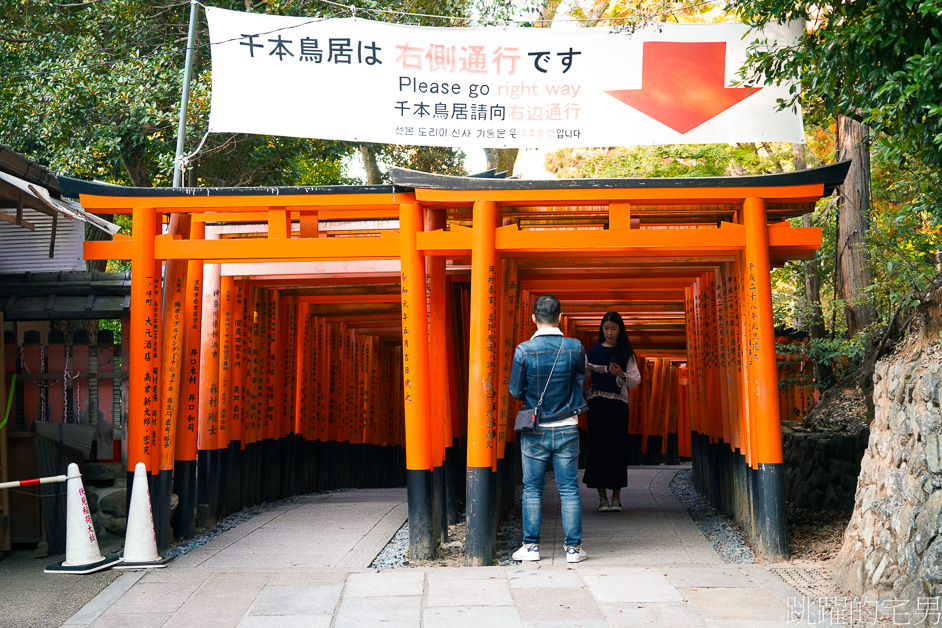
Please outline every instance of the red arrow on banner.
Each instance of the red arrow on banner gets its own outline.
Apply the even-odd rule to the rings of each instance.
[[[726,42],[695,43],[645,42],[643,46],[642,77],[642,89],[606,91],[611,96],[682,134],[692,130],[763,88],[726,88],[725,79]]]

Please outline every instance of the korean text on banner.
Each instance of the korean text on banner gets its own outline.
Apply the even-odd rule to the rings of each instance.
[[[438,146],[544,148],[722,142],[804,142],[800,110],[778,110],[777,100],[788,98],[788,84],[730,88],[745,60],[747,47],[757,39],[789,43],[799,34],[797,27],[777,26],[756,34],[743,24],[664,24],[628,33],[605,29],[439,28],[396,25],[353,18],[337,19],[301,18],[243,13],[207,7],[212,53],[212,100],[209,130],[384,143]]]

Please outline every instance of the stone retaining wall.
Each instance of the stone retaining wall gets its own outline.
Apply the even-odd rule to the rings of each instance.
[[[802,432],[786,429],[782,432],[783,454],[786,499],[794,505],[814,511],[836,510],[850,513],[854,506],[854,499],[861,461],[869,439],[869,430],[865,428],[857,435],[844,432]]]
[[[126,533],[127,511],[127,476],[124,466],[120,463],[85,463],[82,469],[83,481],[91,515],[100,547],[123,542]]]
[[[942,594],[942,415],[940,411],[940,379],[942,375],[942,350],[935,342],[922,349],[914,349],[892,361],[878,363],[874,376],[875,419],[872,424],[868,448],[862,460],[854,511],[837,560],[836,571],[838,582],[853,593],[869,600],[880,600],[882,610],[912,625],[925,625],[940,608],[938,595]]]

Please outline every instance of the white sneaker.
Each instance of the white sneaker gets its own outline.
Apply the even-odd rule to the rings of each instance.
[[[579,546],[565,547],[567,563],[578,563],[587,559],[588,557],[587,553]]]
[[[540,556],[538,544],[530,543],[524,543],[521,548],[512,554],[512,559],[516,561],[540,561]]]

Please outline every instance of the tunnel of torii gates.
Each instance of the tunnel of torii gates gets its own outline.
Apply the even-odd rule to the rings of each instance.
[[[489,565],[495,556],[497,524],[511,506],[520,462],[512,420],[518,408],[507,389],[514,347],[535,331],[530,318],[534,298],[550,292],[561,300],[563,332],[593,344],[603,312],[619,311],[644,365],[644,384],[631,394],[631,434],[666,433],[667,415],[676,421],[679,455],[692,457],[696,486],[720,509],[740,522],[765,557],[783,557],[786,550],[779,402],[770,271],[788,260],[811,258],[822,241],[819,228],[792,228],[786,219],[807,213],[844,181],[849,161],[810,170],[746,177],[526,181],[483,177],[452,177],[392,169],[392,185],[259,188],[128,188],[63,179],[59,185],[91,212],[132,214],[132,236],[85,244],[85,258],[132,261],[131,323],[124,333],[130,365],[127,461],[129,475],[139,461],[148,466],[158,545],[193,535],[197,510],[213,521],[243,507],[306,492],[346,487],[407,486],[411,558],[430,559],[464,499],[467,521],[466,554],[469,565]],[[180,497],[171,522],[171,493]]]

